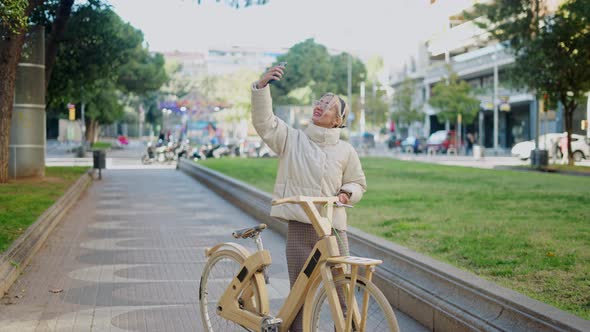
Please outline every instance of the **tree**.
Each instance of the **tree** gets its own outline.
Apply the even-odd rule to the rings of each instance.
[[[15,91],[16,69],[20,58],[20,54],[23,46],[27,25],[26,25],[30,12],[42,1],[38,0],[18,0],[10,3],[0,5],[0,16],[1,20],[0,27],[0,111],[0,183],[6,183],[8,180],[8,169],[10,130],[13,108],[13,102]]]
[[[437,117],[441,122],[448,121],[455,124],[461,116],[463,123],[472,123],[480,108],[480,101],[472,95],[470,85],[466,82],[459,79],[457,74],[453,72],[449,69],[449,73],[446,79],[442,82],[437,83],[432,90],[432,95],[428,102],[433,107],[438,109]]]
[[[422,121],[424,118],[423,105],[419,105],[414,102],[415,98],[414,97],[416,93],[416,83],[410,78],[405,78],[398,88],[395,89],[392,106],[393,108],[392,119],[396,121],[398,125],[402,124],[405,125],[409,125],[416,121]]]
[[[96,6],[86,5],[78,7],[71,17],[58,53],[58,60],[49,87],[49,97],[50,105],[57,107],[69,102],[86,103],[88,109],[86,122],[87,132],[86,138],[91,143],[95,141],[99,124],[109,124],[123,117],[122,96],[133,94],[141,95],[159,89],[168,79],[164,69],[164,58],[159,54],[151,54],[142,46],[143,36],[140,31],[123,22],[120,17],[106,6]]]
[[[567,131],[569,164],[574,164],[571,147],[571,134],[573,130],[573,114],[586,92],[590,90],[590,3],[586,0],[566,0],[557,8],[551,8],[552,1],[534,0],[497,0],[489,4],[476,4],[474,13],[467,13],[470,18],[477,18],[477,24],[490,32],[493,38],[507,43],[515,57],[515,64],[509,69],[510,77],[514,82],[522,84],[536,92],[538,96],[548,95],[550,101],[562,103],[564,110],[565,126]]]
[[[288,62],[287,68],[282,80],[273,84],[271,88],[278,104],[308,104],[312,100],[301,100],[294,96],[303,89],[311,91],[310,94],[302,94],[317,99],[328,91],[343,95],[347,93],[348,67],[349,54],[343,52],[332,57],[325,46],[317,43],[312,39],[308,39],[295,45],[285,54],[278,57],[276,63],[284,61]],[[361,81],[366,78],[366,70],[364,65],[358,58],[353,58],[352,65],[352,90],[357,92]]]
[[[61,36],[64,32],[63,28],[69,19],[73,3],[72,0],[59,0],[59,5],[56,6],[58,0],[13,0],[0,2],[0,77],[3,77],[0,81],[0,183],[6,183],[8,179],[8,165],[10,130],[13,108],[14,91],[16,76],[16,70],[21,54],[29,20],[37,24],[41,22],[34,19],[40,17],[45,19],[44,23],[53,22],[52,29],[48,29],[49,33],[46,57],[46,73],[48,78],[53,76],[54,61],[57,54],[57,46],[61,41]],[[224,4],[237,8],[266,4],[268,0],[225,0]],[[100,0],[89,0],[88,5],[100,4]],[[48,5],[41,9],[42,5]],[[196,1],[200,4],[201,0]],[[30,16],[35,13],[34,17]]]

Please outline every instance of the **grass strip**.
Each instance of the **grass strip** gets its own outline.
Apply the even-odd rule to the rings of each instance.
[[[460,268],[586,319],[590,318],[590,178],[546,173],[491,170],[402,161],[385,158],[363,158],[362,162],[367,178],[368,190],[360,203],[349,211],[349,224],[364,231],[387,239]],[[200,164],[243,181],[267,192],[272,192],[278,163],[276,159],[208,159]]]

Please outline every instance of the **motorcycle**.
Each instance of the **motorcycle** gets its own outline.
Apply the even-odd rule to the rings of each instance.
[[[141,160],[143,164],[150,164],[156,162],[160,163],[171,162],[177,159],[177,155],[175,152],[176,146],[173,142],[169,142],[166,146],[162,140],[159,140],[157,145],[153,146],[152,142],[148,142],[147,147],[146,153],[142,156]]]

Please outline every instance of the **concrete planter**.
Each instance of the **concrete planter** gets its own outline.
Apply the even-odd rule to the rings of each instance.
[[[59,199],[40,216],[35,223],[28,227],[26,231],[0,256],[0,295],[4,294],[10,287],[48,237],[51,232],[75,203],[90,184],[92,179],[89,173],[85,173],[67,190],[63,196]]]
[[[382,259],[385,262],[376,269],[375,281],[387,297],[391,304],[433,331],[504,331],[508,332],[523,331],[590,331],[590,322],[480,278],[470,273],[440,262],[388,241],[349,227],[349,238],[351,253],[360,256]],[[227,200],[262,222],[285,236],[287,231],[287,226],[285,222],[269,216],[271,195],[220,173],[206,168],[183,158],[180,162],[180,169],[193,177]]]

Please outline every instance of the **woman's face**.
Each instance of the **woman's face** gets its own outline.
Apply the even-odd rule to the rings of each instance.
[[[324,95],[322,98],[314,103],[313,113],[312,118],[312,122],[317,126],[328,128],[333,128],[337,126],[339,120],[336,109],[338,108],[334,104],[336,96],[332,95]]]

